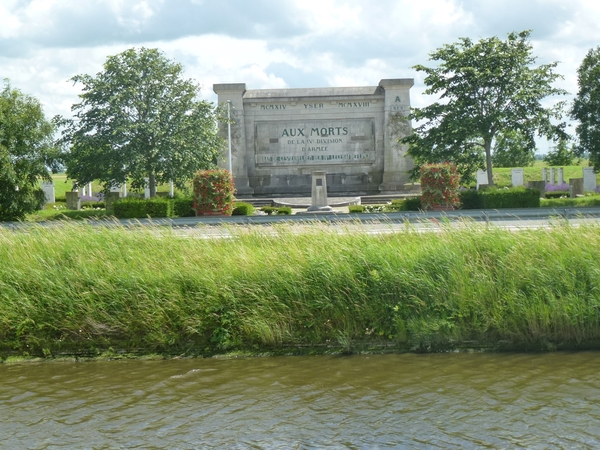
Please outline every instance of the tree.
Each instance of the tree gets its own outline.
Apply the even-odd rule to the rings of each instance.
[[[510,33],[506,42],[494,37],[474,42],[467,38],[461,38],[460,42],[446,45],[430,54],[430,60],[441,62],[437,67],[429,68],[422,65],[413,66],[417,71],[425,72],[426,95],[439,94],[441,101],[412,111],[409,118],[423,123],[415,129],[412,135],[402,139],[402,143],[409,144],[408,154],[414,158],[416,165],[413,175],[417,174],[422,163],[456,162],[464,182],[469,181],[476,169],[486,167],[489,181],[493,183],[491,151],[492,143],[497,135],[508,130],[518,131],[532,142],[536,133],[554,139],[558,136],[564,136],[564,123],[555,126],[551,120],[560,119],[564,101],[550,108],[544,108],[540,101],[549,96],[567,94],[561,89],[553,88],[550,84],[562,77],[554,72],[557,62],[533,67],[536,58],[531,55],[532,47],[529,41],[530,30],[517,33]]]
[[[191,80],[182,78],[182,66],[167,59],[158,49],[128,49],[117,55],[108,57],[103,70],[94,77],[87,75],[77,75],[70,80],[83,84],[81,102],[72,106],[74,119],[57,118],[57,123],[64,127],[61,142],[67,146],[64,155],[68,176],[81,185],[98,179],[108,191],[113,184],[121,184],[130,179],[133,188],[145,187],[147,177],[151,196],[155,196],[157,183],[173,182],[182,188],[197,170],[214,167],[218,152],[222,149],[223,141],[217,134],[215,110],[212,104],[198,99],[200,87]]]
[[[600,46],[594,49],[590,49],[578,69],[578,80],[579,90],[575,98],[571,111],[571,117],[575,120],[579,121],[576,131],[578,142],[575,147],[575,151],[578,156],[582,157],[589,152],[589,163],[596,171],[600,170]]]
[[[531,140],[517,131],[507,130],[498,135],[493,148],[492,161],[493,167],[523,167],[532,166],[535,161],[535,141]]]
[[[39,185],[40,178],[48,181],[52,180],[49,169],[57,167],[55,148],[53,144],[54,126],[45,118],[42,107],[38,100],[10,87],[9,81],[5,81],[4,88],[0,93],[0,220],[22,220],[26,214],[34,211],[42,206],[44,202],[44,194]]]
[[[567,140],[561,139],[552,149],[548,154],[544,156],[543,160],[550,166],[566,166],[575,165],[579,163],[577,156],[573,148],[569,149],[568,146]]]

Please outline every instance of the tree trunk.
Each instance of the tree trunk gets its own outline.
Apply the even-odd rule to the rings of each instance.
[[[484,146],[486,157],[486,167],[488,180],[488,184],[489,186],[493,186],[494,185],[493,178],[492,163],[491,154],[491,139],[489,140],[484,140]]]
[[[150,173],[148,179],[149,177],[149,185],[150,197],[152,198],[156,196],[156,181],[155,177],[153,173]]]

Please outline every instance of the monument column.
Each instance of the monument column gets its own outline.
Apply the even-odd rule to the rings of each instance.
[[[408,171],[414,167],[412,159],[406,156],[407,146],[399,144],[398,140],[410,134],[412,130],[410,121],[404,118],[410,113],[410,89],[414,83],[414,79],[381,79],[379,85],[385,92],[384,105],[384,162],[383,181],[379,188],[382,193],[393,192],[404,189],[404,185],[410,181]]]
[[[233,179],[237,193],[237,197],[251,196],[254,191],[249,185],[248,173],[246,136],[245,129],[243,102],[243,96],[246,91],[246,83],[230,83],[228,84],[213,84],[213,90],[218,96],[218,104],[227,107],[227,101],[231,101],[231,146]],[[228,168],[227,153],[224,157],[220,157],[218,161],[219,166],[223,168]],[[227,140],[228,130],[226,124],[220,124],[220,133],[223,138]]]

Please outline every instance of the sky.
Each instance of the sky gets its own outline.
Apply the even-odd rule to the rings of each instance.
[[[414,78],[415,84],[411,91],[411,106],[422,107],[436,101],[437,97],[424,95],[423,74],[411,68],[417,64],[433,66],[428,54],[465,36],[475,40],[497,36],[503,39],[512,31],[532,30],[531,41],[538,65],[559,61],[556,71],[565,77],[554,85],[572,94],[561,99],[547,99],[548,106],[562,99],[571,100],[578,89],[576,71],[588,51],[600,44],[600,2],[595,0],[208,0],[0,0],[0,78],[10,80],[11,86],[39,99],[48,118],[58,114],[68,117],[82,90],[69,79],[78,74],[94,75],[101,71],[106,58],[133,47],[159,48],[169,59],[183,64],[186,76],[201,84],[203,98],[216,103],[213,83],[246,83],[248,89],[347,86],[376,86],[383,78]],[[542,153],[547,144],[540,143]],[[568,129],[573,135],[574,125]]]

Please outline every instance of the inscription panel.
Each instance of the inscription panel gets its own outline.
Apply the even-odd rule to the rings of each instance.
[[[370,164],[375,162],[375,121],[372,117],[364,119],[341,119],[319,120],[255,122],[255,162],[257,166],[298,166],[332,164]]]

